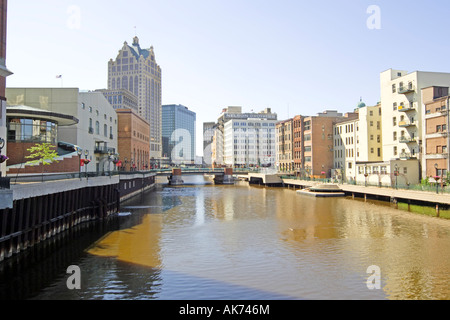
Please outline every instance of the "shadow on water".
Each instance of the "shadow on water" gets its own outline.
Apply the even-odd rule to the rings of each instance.
[[[150,300],[154,299],[167,300],[235,300],[237,296],[241,300],[299,300],[296,298],[238,285],[191,275],[185,273],[139,265],[118,260],[114,257],[100,257],[86,253],[89,247],[111,231],[132,227],[142,219],[142,215],[134,214],[124,223],[118,219],[113,218],[107,222],[87,223],[52,239],[45,241],[31,249],[1,263],[0,268],[0,300]],[[66,282],[70,276],[67,272],[67,268],[72,265],[79,266],[81,271],[81,290],[68,290]],[[183,291],[178,288],[189,288],[189,292]]]

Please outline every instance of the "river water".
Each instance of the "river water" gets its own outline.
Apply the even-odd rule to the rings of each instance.
[[[122,211],[131,213],[130,217],[121,219],[112,227],[95,231],[96,237],[76,236],[66,246],[58,249],[59,254],[66,252],[63,259],[46,256],[27,265],[20,275],[9,268],[4,268],[0,293],[1,298],[50,299],[108,299],[221,300],[364,299],[450,299],[450,221],[423,216],[395,209],[388,204],[377,202],[366,202],[344,198],[318,199],[300,195],[291,189],[255,187],[239,181],[233,186],[214,186],[203,176],[184,177],[186,185],[178,187],[163,185],[123,204]],[[68,274],[66,268],[71,265],[77,265],[81,271],[81,290],[67,289]],[[369,289],[367,279],[374,285],[370,266],[376,266],[380,272],[380,288]],[[42,261],[57,261],[40,268],[35,266],[46,264]],[[35,277],[44,279],[36,283]],[[33,287],[27,289],[19,285]],[[73,253],[67,257],[68,250]]]

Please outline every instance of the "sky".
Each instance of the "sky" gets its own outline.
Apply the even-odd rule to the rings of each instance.
[[[450,26],[450,2],[446,0],[415,1],[339,0],[307,1],[297,0],[71,0],[9,0],[8,5],[7,54],[6,65],[14,74],[7,78],[7,87],[76,87],[83,91],[107,88],[107,64],[110,59],[115,59],[124,42],[132,43],[133,36],[139,36],[141,48],[154,47],[157,62],[162,69],[162,104],[182,104],[197,113],[197,155],[202,155],[202,122],[215,122],[223,109],[228,106],[242,106],[244,112],[259,111],[271,107],[281,121],[297,115],[314,115],[325,110],[336,110],[343,113],[353,111],[361,98],[368,105],[375,105],[380,99],[380,73],[391,68],[410,72],[417,71],[450,72],[450,42],[445,38]]]

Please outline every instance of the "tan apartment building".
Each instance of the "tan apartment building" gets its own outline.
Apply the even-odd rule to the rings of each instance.
[[[290,172],[294,170],[293,144],[293,119],[290,119],[277,123],[276,128],[276,152],[277,170],[280,172]]]
[[[125,171],[137,171],[150,169],[150,128],[149,123],[137,114],[132,109],[117,109],[118,123],[118,147],[120,158],[120,170]]]
[[[371,106],[366,106],[364,102],[360,101],[354,113],[346,114],[345,118],[338,120],[334,127],[334,163],[336,175],[341,176],[338,180],[344,180],[350,183],[357,180],[358,173],[360,172],[360,167],[371,163],[383,161],[382,154],[382,120],[381,105]]]
[[[450,137],[448,133],[449,123],[449,87],[432,86],[422,89],[422,100],[424,104],[425,115],[424,142],[424,161],[426,177],[433,177],[437,176],[446,178],[450,165],[450,156],[448,148],[450,144]]]

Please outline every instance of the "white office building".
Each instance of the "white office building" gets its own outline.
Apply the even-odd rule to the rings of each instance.
[[[251,166],[274,167],[276,162],[276,132],[277,114],[271,113],[270,109],[267,109],[259,113],[224,113],[224,121],[223,160],[225,165],[235,167],[247,167]]]

